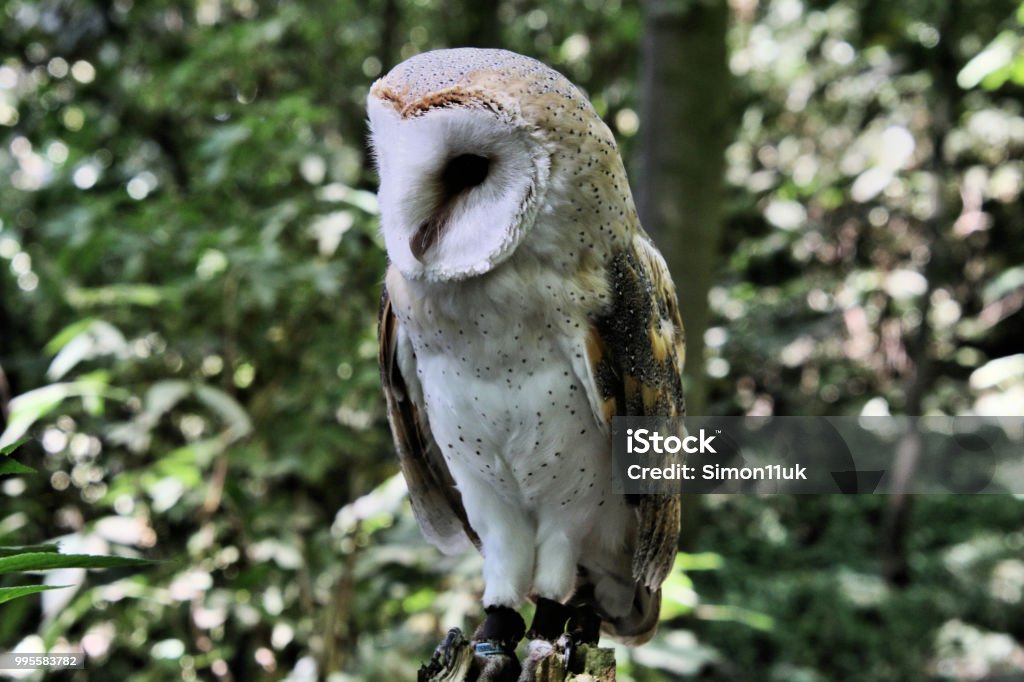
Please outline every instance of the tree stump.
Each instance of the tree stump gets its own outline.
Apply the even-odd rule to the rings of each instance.
[[[521,660],[523,671],[516,682],[615,682],[616,675],[615,651],[609,648],[601,648],[595,645],[580,645],[573,653],[570,663],[571,670],[566,670],[564,642],[560,641],[552,645],[552,651],[538,661]],[[470,682],[475,679],[473,646],[458,628],[453,628],[437,648],[430,662],[421,666],[417,678],[419,682]]]
[[[582,659],[582,665],[572,666],[581,672],[575,672],[565,670],[563,652],[556,648],[554,652],[540,662],[532,679],[525,680],[521,677],[519,682],[615,682],[615,654],[613,649],[603,648],[587,645],[582,645],[573,653],[576,660]]]

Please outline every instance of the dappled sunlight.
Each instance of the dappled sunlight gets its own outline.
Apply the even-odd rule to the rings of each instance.
[[[0,2],[0,182],[0,449],[29,438],[0,463],[0,551],[87,552],[126,560],[101,571],[68,565],[38,574],[2,573],[0,587],[32,590],[1,605],[0,646],[19,652],[86,652],[87,668],[66,678],[409,680],[450,626],[471,630],[481,620],[481,558],[475,551],[445,557],[425,542],[417,526],[387,427],[378,366],[377,313],[385,262],[374,160],[366,148],[366,98],[371,84],[403,59],[443,46],[496,44],[544,60],[581,87],[617,140],[638,200],[649,187],[651,110],[679,93],[644,93],[651,26],[674,26],[672,15],[705,5],[554,0],[534,4],[415,1],[305,5],[247,0],[86,3]],[[721,91],[690,94],[701,106],[728,97],[714,134],[725,130],[724,193],[713,211],[723,224],[707,292],[692,284],[696,273],[673,270],[681,300],[708,299],[708,320],[686,321],[691,344],[703,339],[703,356],[686,367],[689,393],[716,415],[1024,415],[1024,106],[1024,4],[874,3],[870,14],[854,1],[731,0]],[[688,501],[681,551],[663,588],[659,633],[645,648],[615,648],[622,682],[686,679],[990,679],[1024,672],[1019,616],[1024,602],[1024,498],[1008,495],[929,497],[712,495]],[[684,163],[713,161],[699,144],[669,157],[680,188]],[[655,198],[680,221],[689,219],[668,191]],[[670,63],[682,85],[692,64]],[[672,237],[650,230],[660,248]]]

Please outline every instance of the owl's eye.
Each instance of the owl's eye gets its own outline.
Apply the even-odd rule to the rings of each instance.
[[[458,196],[465,191],[481,184],[486,180],[490,167],[490,158],[471,154],[462,154],[449,160],[440,175],[443,188],[443,198],[431,216],[421,224],[410,240],[410,249],[416,259],[421,260],[426,252],[437,242],[448,223]]]
[[[469,154],[462,154],[449,160],[442,172],[441,178],[446,198],[451,198],[466,190],[481,184],[487,177],[490,166],[490,158]]]

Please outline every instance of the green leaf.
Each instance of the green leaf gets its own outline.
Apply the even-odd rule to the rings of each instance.
[[[106,398],[125,400],[131,395],[121,389],[115,389],[108,386],[109,376],[106,371],[98,370],[82,376],[77,381],[51,384],[23,393],[11,400],[7,429],[0,436],[0,448],[22,437],[36,421],[53,411],[66,399],[72,397],[80,397],[84,400]]]
[[[195,387],[196,397],[220,416],[228,425],[228,435],[231,440],[239,439],[252,432],[252,424],[244,409],[233,397],[221,390],[205,384],[200,384]]]
[[[12,453],[31,439],[31,437],[25,436],[15,441],[0,448],[0,455],[8,455]]]
[[[710,552],[692,553],[678,552],[675,558],[673,570],[688,571],[696,571],[717,570],[722,568],[724,561],[721,555],[716,553]]]
[[[113,306],[136,305],[146,307],[153,307],[174,296],[170,288],[139,284],[115,284],[106,286],[88,288],[74,287],[69,287],[66,293],[67,301],[72,307],[81,308],[100,306]]]
[[[15,546],[0,546],[0,557],[4,557],[28,553],[37,553],[41,552],[56,553],[60,550],[58,544],[37,544],[39,545]]]
[[[154,383],[146,392],[144,400],[145,412],[155,420],[170,410],[178,403],[187,396],[191,389],[190,383],[182,380],[162,380]]]
[[[29,474],[37,473],[35,469],[22,464],[12,459],[6,458],[0,461],[0,475]]]
[[[984,304],[988,305],[1017,290],[1024,287],[1024,267],[1020,266],[1016,266],[1007,269],[993,277],[984,287],[982,295]]]
[[[0,558],[0,574],[16,572],[48,570],[60,568],[96,568],[137,567],[149,565],[156,563],[150,560],[125,557],[95,555],[63,554],[57,554],[49,552],[32,552],[13,556]]]
[[[697,617],[703,620],[728,622],[729,621],[741,623],[756,630],[771,631],[775,628],[775,619],[767,614],[737,606],[725,605],[699,605],[697,609]]]
[[[75,336],[65,340],[62,346],[53,359],[46,373],[49,379],[57,380],[63,377],[80,362],[105,355],[121,354],[127,349],[127,342],[120,330],[105,321],[93,319],[87,326],[80,328]]]
[[[352,188],[339,183],[333,183],[321,189],[318,194],[318,198],[326,202],[335,203],[344,203],[360,209],[369,215],[379,215],[379,207],[377,197],[374,193]]]
[[[29,391],[14,398],[10,403],[10,412],[6,431],[0,435],[0,446],[9,441],[21,438],[35,422],[58,407],[69,394],[68,384],[52,384]]]
[[[234,148],[249,138],[253,134],[251,130],[242,125],[223,125],[210,134],[200,148],[200,155],[210,158],[219,158],[224,156]]]
[[[52,585],[32,585],[28,586],[8,587],[0,587],[0,604],[22,597],[49,590],[58,589],[63,589],[70,586]]]
[[[87,317],[73,323],[65,327],[46,344],[45,349],[47,353],[51,355],[55,354],[73,339],[88,329],[94,322],[96,318]]]
[[[987,89],[992,90],[996,89],[1004,83],[1009,74],[1008,70],[1013,63],[1019,51],[1021,43],[1020,38],[1012,31],[1005,31],[998,36],[983,50],[966,64],[957,76],[957,82],[960,87],[966,90],[981,84]]]

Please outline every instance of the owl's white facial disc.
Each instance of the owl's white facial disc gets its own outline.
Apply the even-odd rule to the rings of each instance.
[[[509,256],[532,225],[546,182],[550,162],[541,144],[527,132],[486,107],[456,105],[429,109],[414,116],[403,118],[392,104],[370,95],[368,106],[372,141],[380,177],[379,199],[383,234],[389,258],[406,278],[434,281],[459,280],[488,272]]]

